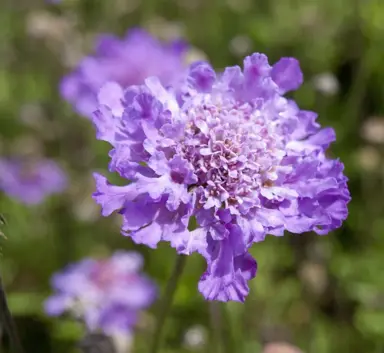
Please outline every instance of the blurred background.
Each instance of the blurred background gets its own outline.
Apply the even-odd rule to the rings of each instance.
[[[257,277],[250,282],[251,292],[245,304],[227,303],[222,315],[226,352],[261,352],[267,342],[285,341],[295,344],[304,352],[384,353],[384,16],[384,0],[209,0],[63,0],[55,4],[34,0],[2,0],[0,10],[0,156],[23,155],[43,156],[54,159],[68,174],[69,186],[65,192],[46,198],[42,204],[30,207],[0,192],[0,210],[8,221],[2,229],[8,239],[0,238],[0,268],[8,294],[9,304],[15,317],[26,352],[52,353],[76,352],[75,345],[83,333],[80,325],[70,320],[47,318],[41,304],[50,293],[50,276],[67,264],[87,256],[106,256],[116,249],[136,249],[145,256],[145,270],[162,289],[169,276],[175,257],[175,251],[163,243],[156,251],[137,246],[119,234],[119,217],[102,218],[98,207],[90,197],[94,189],[92,170],[106,171],[108,146],[96,140],[94,129],[88,120],[76,114],[71,106],[60,97],[58,86],[62,76],[73,70],[83,56],[92,53],[95,36],[101,33],[123,34],[131,27],[141,26],[163,40],[183,38],[191,44],[188,60],[206,58],[218,69],[241,63],[244,56],[256,51],[266,53],[272,64],[282,56],[294,56],[300,61],[306,83],[293,95],[301,108],[318,112],[320,124],[335,127],[338,141],[332,145],[331,154],[344,162],[352,196],[349,206],[350,216],[341,229],[323,237],[308,234],[278,238],[271,236],[251,249],[260,266]],[[173,308],[166,326],[162,352],[210,352],[211,333],[209,307],[197,290],[197,282],[205,267],[203,258],[191,255],[177,292]],[[136,333],[134,353],[146,351],[157,303],[143,315]]]

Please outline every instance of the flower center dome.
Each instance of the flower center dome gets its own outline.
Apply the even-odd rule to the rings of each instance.
[[[196,184],[198,188],[199,202],[206,209],[213,207],[220,208],[221,206],[235,208],[241,207],[245,203],[250,202],[254,205],[258,200],[261,187],[271,186],[278,176],[276,168],[280,163],[285,154],[280,136],[275,132],[276,128],[274,122],[269,120],[267,114],[263,110],[263,101],[254,104],[248,103],[240,103],[231,97],[224,99],[217,98],[213,95],[203,95],[201,104],[185,110],[186,127],[184,136],[179,147],[182,156],[192,165],[198,180]]]

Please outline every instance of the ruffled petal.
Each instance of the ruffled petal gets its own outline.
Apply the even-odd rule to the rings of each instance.
[[[199,284],[199,290],[207,300],[230,301],[229,300],[243,302],[249,291],[247,281],[256,276],[257,266],[256,261],[247,253],[235,256],[230,235],[228,238],[221,241],[210,241],[208,247],[208,268],[201,278]]]
[[[265,230],[263,226],[260,222],[253,218],[249,219],[241,216],[238,216],[236,220],[237,223],[241,230],[243,235],[244,241],[247,247],[251,246],[252,243],[257,242],[263,241],[265,238]]]
[[[168,160],[166,158],[164,153],[163,152],[155,151],[150,158],[148,162],[148,166],[159,176],[164,175],[170,172],[170,168],[168,164]]]
[[[192,86],[199,91],[204,92],[210,92],[213,84],[216,78],[216,74],[212,68],[208,63],[204,62],[196,62],[190,66],[189,79]]]
[[[240,67],[239,66],[235,66],[231,67],[225,68],[224,72],[221,76],[220,78],[221,88],[224,90],[240,93],[242,93],[238,91],[241,91],[243,86],[244,78],[243,74]]]
[[[117,117],[121,117],[123,113],[124,109],[122,102],[123,101],[124,93],[122,87],[118,83],[114,82],[106,82],[101,88],[98,94],[98,101],[99,105],[108,107],[111,111],[113,115]]]
[[[133,241],[137,244],[142,244],[154,249],[162,238],[162,228],[157,222],[153,222],[147,226],[144,227],[139,229],[139,230],[128,233],[122,232],[123,234],[131,237]]]
[[[287,58],[281,58],[277,63],[273,65],[271,73],[271,77],[278,86],[282,95],[289,91],[295,90],[299,88],[303,82],[303,75],[300,68],[299,62],[294,58],[285,57]]]
[[[273,228],[278,227],[284,225],[285,221],[285,217],[284,216],[279,210],[275,209],[259,208],[255,213],[255,220],[256,220],[262,224],[265,228],[271,227]]]
[[[246,57],[244,60],[244,75],[247,82],[253,82],[257,81],[261,78],[267,77],[270,73],[271,67],[268,62],[268,59],[266,55],[258,53],[255,53]]]
[[[299,234],[313,230],[313,228],[316,222],[314,219],[303,216],[294,216],[290,217],[287,217],[286,220],[285,227],[288,231],[292,233]]]
[[[147,225],[152,222],[159,208],[159,204],[148,202],[145,198],[134,203],[130,201],[124,204],[124,208],[120,212],[123,216],[123,223],[122,228],[124,232],[135,231]]]
[[[176,249],[179,254],[188,255],[192,254],[194,252],[198,252],[204,255],[207,248],[207,243],[206,236],[207,238],[207,233],[206,229],[202,228],[198,228],[198,229],[191,231],[187,229],[181,232],[168,233],[163,239],[169,241],[172,247]]]
[[[96,129],[96,138],[100,140],[106,141],[113,145],[114,145],[115,141],[116,123],[116,119],[112,112],[108,107],[104,106],[99,106],[99,108],[93,113],[92,117],[92,121]]]
[[[96,191],[93,195],[93,199],[102,207],[102,215],[107,216],[111,215],[115,211],[121,209],[124,205],[126,201],[134,200],[138,195],[135,184],[131,184],[122,187],[118,186],[111,185],[105,177],[97,173],[94,173],[94,177],[96,184]]]
[[[150,92],[163,104],[164,109],[168,109],[173,114],[177,114],[179,110],[179,109],[178,103],[175,97],[163,87],[160,81],[157,77],[148,77],[145,81],[145,85],[149,88]]]

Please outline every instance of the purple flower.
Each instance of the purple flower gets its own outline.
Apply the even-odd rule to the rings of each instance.
[[[271,67],[265,54],[255,54],[245,58],[243,71],[237,66],[227,68],[218,78],[207,63],[194,64],[182,90],[165,89],[157,78],[148,78],[143,86],[135,86],[124,90],[116,83],[107,83],[98,95],[99,108],[93,116],[98,138],[112,144],[110,170],[131,181],[127,186],[112,186],[105,177],[95,173],[96,191],[93,197],[102,207],[102,215],[107,216],[118,209],[123,218],[122,233],[137,242],[155,248],[160,240],[169,241],[178,253],[187,255],[196,251],[205,257],[208,266],[199,283],[199,290],[207,300],[243,301],[249,290],[247,282],[256,275],[257,264],[248,252],[252,244],[263,240],[267,234],[282,236],[285,230],[294,233],[314,231],[322,235],[340,226],[347,216],[347,207],[350,197],[341,161],[326,158],[325,150],[336,139],[333,129],[319,127],[316,113],[300,110],[294,101],[282,97],[283,93],[299,87],[303,78],[298,62],[292,58],[283,58]],[[197,230],[187,226],[197,222]]]
[[[62,192],[67,186],[67,179],[62,169],[52,160],[44,160],[34,161],[14,158],[12,159],[0,159],[0,189],[10,196],[15,198],[24,203],[32,205],[41,203],[45,197],[51,194]]]
[[[176,82],[185,71],[184,62],[184,57],[187,47],[185,43],[179,40],[169,44],[163,44],[142,29],[135,29],[128,32],[124,38],[120,39],[112,35],[103,35],[99,37],[94,55],[84,58],[76,70],[64,78],[61,83],[61,93],[64,98],[71,103],[80,114],[91,118],[92,114],[97,108],[97,93],[104,83],[111,81],[117,81],[123,88],[143,83],[148,76],[158,76],[162,83],[167,86]]]
[[[45,301],[45,310],[48,315],[55,316],[68,313],[83,320],[91,331],[100,329],[109,334],[130,333],[137,321],[139,312],[146,308],[154,301],[156,294],[156,289],[152,281],[140,273],[143,261],[141,255],[135,252],[116,251],[109,259],[98,260],[94,259],[86,259],[78,263],[68,266],[68,268],[52,277],[52,286],[57,293]]]

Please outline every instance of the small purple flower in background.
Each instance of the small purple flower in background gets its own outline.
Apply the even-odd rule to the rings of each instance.
[[[92,113],[97,109],[97,94],[102,85],[109,81],[116,81],[123,87],[128,87],[134,85],[143,84],[145,79],[150,76],[158,76],[162,83],[167,86],[176,82],[185,73],[184,58],[188,46],[182,41],[178,40],[168,44],[162,43],[143,30],[135,29],[128,32],[125,37],[121,39],[112,35],[103,35],[99,37],[94,54],[83,59],[76,70],[63,79],[61,85],[61,95],[74,106],[78,113],[91,118]]]
[[[44,160],[32,161],[23,159],[13,158],[11,159],[0,159],[0,189],[9,196],[15,198],[24,203],[32,205],[41,203],[48,195],[62,192],[67,186],[67,179],[63,170],[52,160]]]
[[[63,271],[54,275],[52,279],[52,285],[56,293],[45,301],[45,310],[48,315],[57,316],[66,313],[84,321],[90,331],[100,330],[109,335],[121,334],[130,335],[137,321],[140,311],[150,306],[156,297],[156,288],[152,281],[139,272],[143,263],[141,255],[135,252],[116,251],[110,258],[98,260],[94,259],[86,259],[78,263],[70,265]]]
[[[165,89],[156,77],[147,78],[144,85],[131,87],[125,90],[116,83],[107,83],[99,92],[99,109],[95,112],[93,120],[97,130],[97,138],[112,144],[110,170],[131,181],[127,186],[113,186],[104,177],[95,173],[96,189],[93,197],[102,207],[102,215],[107,216],[118,209],[123,218],[122,234],[129,236],[136,242],[155,248],[160,240],[169,241],[179,254],[190,254],[196,251],[205,256],[208,266],[199,283],[199,290],[207,300],[243,301],[249,290],[247,281],[256,276],[257,264],[248,251],[253,243],[262,241],[267,234],[282,236],[285,230],[294,233],[314,231],[319,234],[325,234],[341,225],[348,215],[347,207],[350,197],[341,161],[327,158],[325,151],[336,138],[333,129],[320,127],[313,112],[300,110],[294,101],[282,97],[286,92],[297,89],[303,80],[298,61],[292,58],[283,58],[271,67],[265,54],[254,54],[245,58],[243,71],[237,66],[228,68],[218,77],[206,62],[192,64],[184,88],[180,90]],[[197,222],[196,230],[189,226]]]

